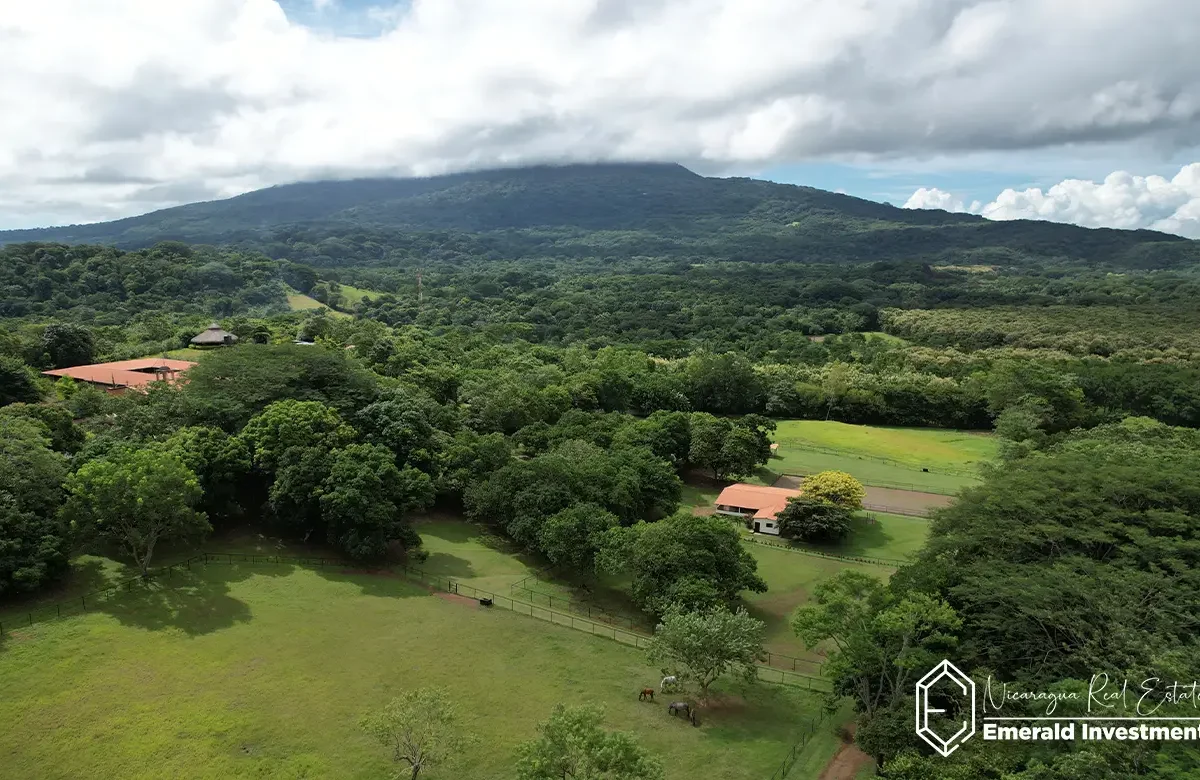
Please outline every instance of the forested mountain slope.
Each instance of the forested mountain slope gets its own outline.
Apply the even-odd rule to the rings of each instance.
[[[1151,231],[1094,230],[1045,222],[991,222],[972,215],[905,209],[811,188],[740,178],[707,178],[674,164],[603,164],[493,170],[423,178],[309,182],[272,187],[224,200],[186,205],[108,223],[0,232],[0,245],[32,241],[103,243],[134,249],[166,240],[251,246],[276,257],[295,256],[289,247],[298,239],[310,244],[331,237],[387,247],[410,244],[454,245],[467,254],[514,259],[529,256],[694,256],[769,262],[848,262],[913,259],[1008,263],[1042,259],[1138,268],[1175,267],[1200,261],[1200,243]]]

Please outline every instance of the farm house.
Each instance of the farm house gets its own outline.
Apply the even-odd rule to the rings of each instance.
[[[802,492],[797,489],[779,488],[737,483],[723,489],[715,501],[716,513],[744,518],[753,532],[775,535],[779,535],[777,515],[786,505],[788,499],[800,496]]]

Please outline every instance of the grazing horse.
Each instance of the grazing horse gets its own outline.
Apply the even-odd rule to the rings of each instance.
[[[665,691],[666,687],[670,685],[673,689],[678,683],[677,676],[673,675],[669,676],[664,676],[660,683],[660,692]]]
[[[677,701],[669,704],[668,707],[668,713],[673,716],[682,712],[691,719],[691,707],[686,701]]]
[[[643,688],[639,695],[639,700],[642,701],[646,700],[647,698],[651,701],[654,701],[655,692],[653,688]]]

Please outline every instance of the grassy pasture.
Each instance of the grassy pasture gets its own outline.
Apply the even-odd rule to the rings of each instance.
[[[853,475],[865,484],[953,494],[980,481],[969,473],[981,465],[994,459],[997,449],[995,439],[987,434],[949,430],[852,425],[833,421],[779,420],[775,438],[778,448],[760,479],[768,482],[772,474],[806,474],[826,470],[841,470]],[[962,473],[944,473],[938,470],[954,470]]]
[[[480,738],[455,764],[427,774],[431,778],[488,779],[510,776],[517,743],[529,738],[556,703],[599,702],[606,707],[608,725],[630,731],[665,759],[669,777],[761,778],[769,775],[785,754],[802,722],[819,712],[819,699],[800,690],[767,685],[719,684],[723,697],[706,715],[701,729],[668,718],[662,704],[639,704],[635,691],[658,678],[638,650],[505,611],[438,596],[398,578],[278,565],[212,565],[197,568],[185,583],[127,594],[97,612],[23,629],[0,644],[0,711],[0,756],[7,778],[384,778],[390,769],[386,751],[357,732],[356,719],[408,686],[446,685],[466,712],[464,727]],[[817,739],[804,765],[821,767],[832,752],[829,739]]]
[[[339,317],[348,317],[353,316],[346,313],[328,307],[324,304],[309,296],[292,291],[287,296],[289,308],[294,311],[299,311],[314,310],[322,308],[328,308],[330,316]]]
[[[832,421],[806,420],[785,420],[779,422],[775,437],[781,451],[789,447],[817,446],[841,450],[852,454],[896,461],[919,470],[923,467],[936,468],[969,469],[994,459],[997,453],[997,443],[990,434],[939,429],[909,428],[855,425]]]
[[[343,305],[347,308],[352,308],[365,297],[378,298],[384,293],[371,290],[354,287],[340,282],[340,290],[342,297]]]

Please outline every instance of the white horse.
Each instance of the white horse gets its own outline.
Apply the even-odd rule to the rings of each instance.
[[[672,675],[663,677],[660,683],[660,692],[664,692],[667,686],[671,686],[673,688],[679,683],[676,675]]]

